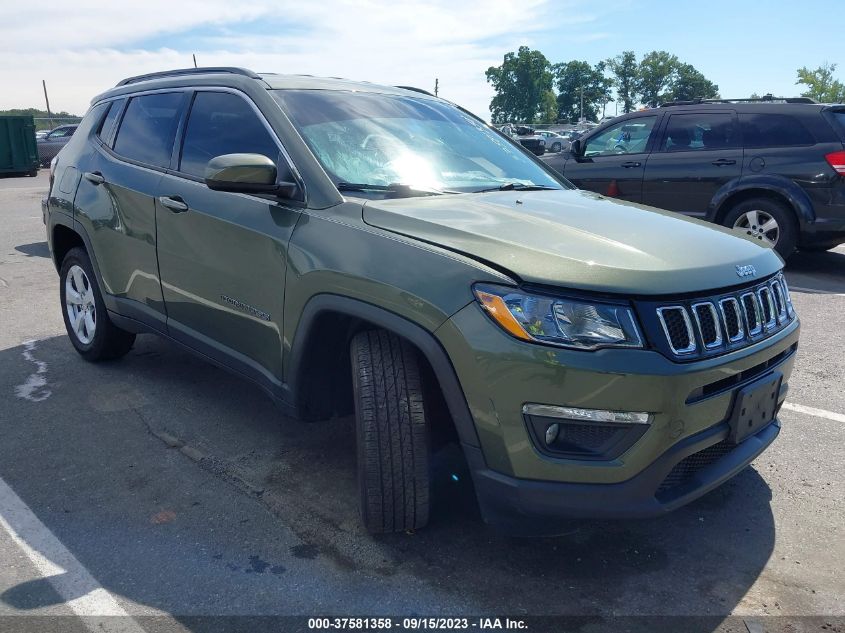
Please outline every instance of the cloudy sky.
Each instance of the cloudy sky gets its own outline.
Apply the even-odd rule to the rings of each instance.
[[[130,75],[192,65],[191,54],[196,53],[200,65],[245,66],[254,70],[337,76],[391,84],[409,84],[432,90],[438,77],[441,95],[487,118],[491,92],[483,74],[488,66],[501,63],[503,54],[524,44],[540,50],[554,62],[583,59],[594,63],[629,48],[639,55],[654,49],[666,49],[695,66],[719,86],[723,96],[748,96],[751,92],[796,95],[795,70],[804,65],[816,67],[826,60],[840,65],[837,75],[845,80],[845,47],[841,46],[845,12],[843,0],[795,0],[681,2],[665,0],[517,0],[394,0],[390,2],[371,0],[243,0],[148,0],[142,3],[81,0],[59,3],[0,0],[0,108],[44,106],[40,80],[47,79],[52,109],[83,113],[91,97]]]

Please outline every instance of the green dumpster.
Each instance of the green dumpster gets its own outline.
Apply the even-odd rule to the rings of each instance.
[[[13,173],[36,175],[39,166],[37,147],[35,137],[35,128],[33,116],[0,116],[0,174]]]

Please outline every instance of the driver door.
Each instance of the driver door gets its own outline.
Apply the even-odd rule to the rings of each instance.
[[[641,202],[643,179],[647,157],[653,143],[660,114],[656,114],[627,119],[614,125],[582,138],[582,153],[567,160],[564,169],[564,176],[574,183],[577,187],[612,197],[635,202]]]

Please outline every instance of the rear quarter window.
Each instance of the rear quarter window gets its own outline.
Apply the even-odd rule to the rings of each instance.
[[[833,125],[840,139],[845,143],[845,109],[840,110],[830,110],[830,116],[832,119]]]
[[[812,145],[816,143],[816,139],[797,117],[783,114],[769,114],[743,113],[739,116],[744,146],[758,148]]]
[[[174,93],[161,93],[144,95],[131,98],[118,130],[113,150],[123,157],[149,165],[165,168],[169,166],[173,147],[176,129],[183,101],[184,94],[180,92]]]
[[[97,135],[106,145],[110,144],[112,133],[117,117],[121,110],[124,100],[122,99],[118,99],[108,104],[108,111],[104,119],[102,119],[97,131]]]

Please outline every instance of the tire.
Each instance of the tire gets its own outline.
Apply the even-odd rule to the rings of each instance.
[[[794,252],[797,244],[799,228],[793,209],[785,204],[769,198],[761,197],[746,199],[733,206],[724,217],[722,222],[724,226],[744,229],[748,235],[756,238],[760,241],[772,244],[774,249],[785,259]],[[774,220],[776,227],[761,234],[761,228],[769,225],[769,220]],[[753,222],[754,216],[761,222]]]
[[[357,473],[360,497],[360,515],[365,526],[370,533],[397,532],[421,528],[428,522],[430,486],[429,461],[429,433],[424,404],[420,371],[415,350],[401,338],[383,329],[360,332],[352,339],[350,347],[355,407],[357,452]]]
[[[561,143],[557,142],[559,143],[554,143],[551,148],[552,153],[553,152],[560,152],[562,148]]]
[[[70,250],[65,257],[60,268],[60,295],[62,314],[69,338],[77,352],[88,361],[95,362],[114,359],[124,356],[131,348],[137,335],[118,328],[111,322],[95,277],[90,259],[84,249],[78,247]]]

